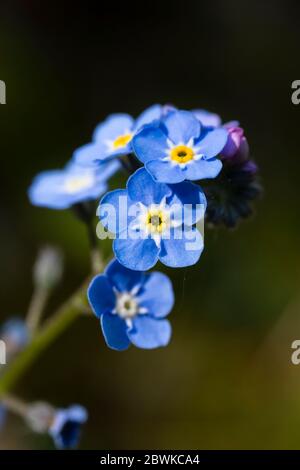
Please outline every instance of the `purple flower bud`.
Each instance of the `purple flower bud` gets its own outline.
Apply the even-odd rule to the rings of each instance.
[[[244,131],[242,128],[235,126],[231,127],[227,126],[226,125],[228,133],[228,138],[225,146],[222,151],[221,155],[223,159],[230,159],[234,158],[235,161],[242,161],[246,160],[249,156],[249,146],[246,138],[244,135]]]

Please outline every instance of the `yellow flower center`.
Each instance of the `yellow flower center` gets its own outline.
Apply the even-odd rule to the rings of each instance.
[[[166,227],[167,218],[163,211],[159,209],[152,209],[147,213],[146,222],[147,228],[150,232],[155,233],[162,233]]]
[[[184,145],[180,145],[175,147],[171,150],[171,160],[175,161],[178,163],[185,163],[191,161],[194,157],[194,153],[193,149]]]
[[[117,137],[113,143],[113,147],[116,149],[126,146],[131,140],[132,138],[132,134],[130,133],[122,135],[121,135]]]

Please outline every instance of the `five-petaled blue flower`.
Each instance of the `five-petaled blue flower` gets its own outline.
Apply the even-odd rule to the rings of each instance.
[[[77,203],[95,199],[104,193],[107,189],[107,180],[119,169],[120,165],[118,161],[103,163],[96,167],[83,167],[71,161],[63,170],[52,170],[43,172],[37,175],[33,181],[29,189],[29,198],[32,204],[38,206],[47,207],[53,209],[66,209]]]
[[[169,321],[165,319],[173,307],[174,301],[174,296],[171,282],[167,276],[158,272],[153,272],[149,274],[130,270],[121,265],[117,260],[113,260],[106,269],[104,274],[96,276],[92,281],[88,289],[88,298],[95,315],[100,318],[103,335],[108,346],[116,350],[126,350],[131,343],[140,348],[151,349],[167,345],[171,336],[171,327]]]
[[[216,177],[222,168],[222,162],[215,157],[221,152],[225,145],[227,140],[227,131],[223,128],[204,127],[201,123],[191,112],[185,111],[174,111],[168,113],[162,120],[160,124],[155,126],[149,125],[144,127],[133,139],[133,148],[136,155],[156,181],[166,183],[179,183],[185,180],[197,180]]]
[[[160,105],[154,105],[146,109],[135,121],[131,115],[119,113],[111,115],[102,123],[97,126],[94,132],[92,142],[81,147],[74,152],[74,157],[77,162],[82,165],[97,164],[97,162],[128,154],[132,152],[132,139],[136,133],[145,125],[158,120],[161,118],[162,108]]]
[[[49,429],[49,433],[52,437],[57,448],[61,449],[66,448],[74,448],[78,443],[80,436],[81,431],[81,427],[87,420],[88,415],[86,409],[79,405],[73,405],[66,409],[58,409],[55,414],[53,421]]]
[[[172,267],[183,267],[195,264],[198,260],[203,249],[203,239],[195,224],[203,219],[206,206],[206,201],[202,188],[190,182],[186,182],[176,185],[169,185],[155,182],[145,168],[140,168],[128,180],[126,190],[117,190],[107,193],[101,201],[98,210],[99,217],[105,229],[115,234],[113,249],[116,257],[120,263],[130,269],[144,271],[153,267],[159,259],[163,264]]]

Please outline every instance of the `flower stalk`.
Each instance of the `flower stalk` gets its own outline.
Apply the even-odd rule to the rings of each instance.
[[[30,336],[34,336],[33,335],[39,326],[45,308],[49,297],[53,290],[60,281],[62,277],[63,267],[63,262],[61,252],[53,247],[44,247],[40,252],[35,263],[33,270],[34,291],[29,306],[26,321],[26,325]]]
[[[57,311],[50,319],[46,321],[44,325],[35,335],[31,341],[19,355],[9,365],[5,366],[5,370],[0,380],[0,398],[5,397],[30,366],[45,349],[61,334],[72,324],[75,319],[81,315],[82,311],[81,305],[85,302],[87,286],[90,278],[88,278],[83,284]]]
[[[27,412],[28,410],[28,406],[24,401],[19,399],[12,395],[11,395],[6,394],[2,399],[2,405],[4,405],[6,409],[7,409],[17,415],[22,417],[22,418],[26,417]]]
[[[40,321],[45,307],[47,303],[50,294],[50,290],[41,286],[37,286],[33,294],[28,310],[26,321],[27,326],[30,336],[33,334],[38,327]]]

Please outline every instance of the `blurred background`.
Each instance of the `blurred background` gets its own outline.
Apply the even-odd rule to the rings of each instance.
[[[0,5],[0,79],[7,83],[7,105],[0,106],[1,210],[1,322],[15,314],[24,316],[32,291],[31,269],[39,246],[50,243],[61,247],[65,255],[64,280],[49,303],[47,315],[76,288],[89,270],[88,245],[84,228],[69,211],[53,211],[30,206],[26,192],[33,176],[44,169],[62,167],[77,147],[89,141],[93,128],[111,112],[127,112],[135,116],[152,103],[172,103],[183,109],[205,108],[221,115],[225,121],[237,118],[246,132],[253,157],[261,168],[264,196],[256,205],[256,215],[233,230],[206,231],[206,247],[200,262],[195,267],[179,270],[165,270],[175,283],[176,306],[170,317],[173,327],[172,343],[166,348],[148,352],[134,348],[122,353],[111,351],[105,345],[96,319],[81,318],[43,354],[17,385],[14,392],[27,400],[46,400],[59,406],[77,402],[86,406],[91,414],[81,440],[81,449],[160,449],[300,448],[300,368],[291,363],[291,342],[300,338],[300,294],[299,139],[300,107],[291,103],[291,82],[300,78],[299,30],[300,24],[300,3],[295,1],[225,1],[119,2],[40,2],[36,0],[10,0]],[[0,449],[53,448],[50,438],[32,434],[20,419],[11,416],[0,436]]]

